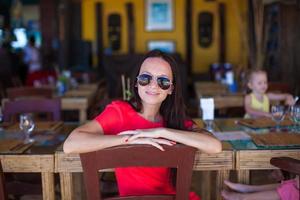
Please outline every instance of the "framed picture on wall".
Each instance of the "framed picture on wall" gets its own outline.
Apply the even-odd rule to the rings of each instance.
[[[173,9],[173,0],[145,0],[146,8],[146,27],[145,27],[147,31],[169,31],[173,30],[174,23],[173,16],[174,18]]]
[[[176,51],[176,46],[174,41],[170,40],[151,40],[147,42],[147,49],[148,51],[156,49],[160,50],[167,53],[175,53]]]

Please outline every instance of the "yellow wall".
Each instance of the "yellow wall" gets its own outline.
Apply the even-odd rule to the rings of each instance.
[[[246,23],[245,23],[247,8],[247,0],[221,0],[213,2],[205,2],[202,0],[193,0],[193,51],[192,71],[196,73],[205,72],[209,69],[211,63],[218,62],[219,58],[219,44],[220,40],[219,27],[218,4],[220,2],[225,3],[226,21],[226,54],[227,62],[232,63],[235,67],[240,66],[245,66],[246,62],[246,51],[242,44],[242,36],[246,36],[240,32],[240,30],[245,30]],[[197,20],[198,12],[208,11],[213,13],[213,41],[210,47],[206,48],[202,48],[198,45],[198,41],[197,37],[198,33],[197,26]],[[241,29],[240,24],[244,27]],[[243,19],[241,21],[241,14]]]
[[[235,65],[239,65],[245,60],[244,51],[241,50],[241,40],[237,16],[239,12],[246,13],[247,0],[238,1],[236,0],[221,0],[213,2],[206,2],[203,0],[193,0],[193,48],[193,53],[192,70],[196,73],[208,71],[207,70],[210,64],[218,61],[218,43],[219,39],[218,30],[218,18],[217,14],[218,8],[218,2],[222,2],[226,3],[226,7],[227,19],[226,23],[227,37],[227,60]],[[134,12],[136,33],[135,34],[135,48],[137,52],[145,52],[147,41],[159,39],[174,40],[176,44],[177,51],[185,58],[186,54],[185,31],[185,0],[174,0],[174,5],[175,23],[174,30],[169,32],[147,32],[145,29],[145,0],[82,0],[82,31],[83,39],[90,40],[95,46],[96,36],[95,4],[98,2],[102,2],[103,8],[104,25],[103,30],[104,42],[104,46],[108,47],[107,19],[109,14],[118,12],[121,16],[121,22],[122,26],[121,33],[121,48],[119,53],[126,53],[128,48],[126,11],[125,4],[131,1],[134,5]],[[213,44],[208,48],[203,49],[198,46],[196,35],[197,22],[196,18],[199,11],[211,11],[214,15],[214,23]],[[239,11],[235,12],[233,11],[236,5]]]

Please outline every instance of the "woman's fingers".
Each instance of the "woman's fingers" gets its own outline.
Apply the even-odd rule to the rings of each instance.
[[[136,140],[138,138],[142,138],[146,137],[145,134],[144,134],[140,132],[140,133],[135,134],[131,136],[128,140],[131,141]]]
[[[164,151],[163,147],[159,144],[153,141],[150,141],[149,144],[161,150],[162,151]]]
[[[169,140],[163,139],[153,139],[151,140],[156,142],[156,143],[168,145],[169,146],[171,146],[177,143],[174,142]]]
[[[163,144],[168,143],[162,140],[158,140],[154,139],[156,140],[149,138],[137,138],[137,139],[132,141],[128,141],[128,144],[148,144],[153,146],[161,150],[162,151],[164,151],[163,147],[159,144]]]
[[[134,135],[139,133],[139,131],[137,130],[129,130],[127,131],[123,131],[117,134],[120,135]]]
[[[129,139],[129,141],[132,141],[138,138],[155,138],[159,137],[157,135],[147,131],[136,130],[137,132],[137,133],[132,135]]]

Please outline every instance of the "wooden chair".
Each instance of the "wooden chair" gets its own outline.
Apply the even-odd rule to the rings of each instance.
[[[51,88],[44,88],[26,87],[19,87],[17,88],[7,88],[7,97],[10,99],[24,98],[31,97],[35,97],[52,98],[53,96],[53,89]]]
[[[295,158],[285,157],[273,157],[272,159],[271,157],[270,163],[274,166],[278,167],[279,168],[284,172],[288,172],[293,174],[300,175],[300,160],[294,159]],[[292,177],[287,177],[290,178]]]
[[[100,189],[100,185],[98,175],[98,171],[101,169],[106,169],[118,167],[143,166],[153,167],[157,166],[173,168],[177,168],[176,187],[176,195],[155,195],[137,196],[119,197],[107,198],[111,200],[171,200],[169,199],[183,200],[188,199],[195,153],[197,149],[183,145],[168,146],[164,146],[165,151],[161,151],[149,145],[127,145],[125,146],[118,146],[92,152],[80,154],[83,170],[85,185],[87,193],[87,199],[92,200],[101,200]]]
[[[0,162],[0,199],[2,200],[6,200],[7,198],[6,190],[5,187],[5,183],[3,171],[1,163],[1,159]]]
[[[268,85],[268,92],[287,93],[291,93],[292,91],[292,90],[289,84],[285,82],[269,82]]]
[[[22,99],[10,101],[6,101],[4,105],[3,113],[4,115],[4,121],[12,121],[16,120],[16,116],[21,113],[44,113],[48,114],[46,117],[47,120],[52,120],[57,121],[61,120],[61,101],[59,98],[51,99],[43,99],[37,98],[39,99]],[[51,114],[49,117],[49,113]]]

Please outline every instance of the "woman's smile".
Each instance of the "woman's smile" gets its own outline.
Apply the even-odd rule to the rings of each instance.
[[[146,91],[145,93],[149,95],[156,95],[154,96],[161,94],[159,92],[151,91]]]

